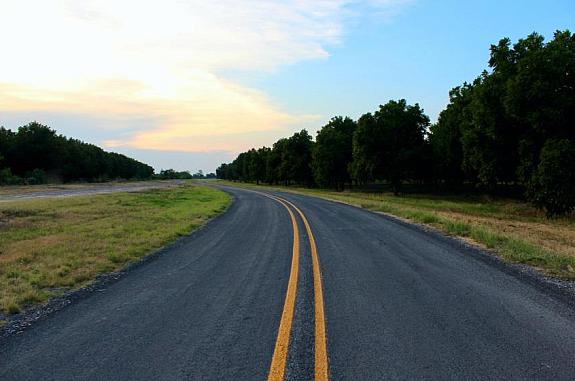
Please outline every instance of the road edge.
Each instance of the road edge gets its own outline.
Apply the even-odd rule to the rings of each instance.
[[[2,316],[6,318],[6,323],[0,327],[0,344],[9,337],[15,334],[18,334],[40,321],[53,316],[54,314],[72,304],[88,298],[96,292],[100,292],[131,273],[131,272],[156,260],[164,255],[173,248],[177,248],[185,244],[189,239],[193,239],[198,235],[203,233],[207,227],[212,225],[219,219],[230,211],[236,204],[236,197],[229,192],[225,192],[230,196],[230,201],[226,208],[200,225],[192,230],[186,235],[178,237],[172,242],[139,258],[135,261],[126,265],[121,269],[117,271],[100,274],[91,282],[87,285],[78,289],[69,291],[62,295],[52,298],[45,303],[35,306],[29,308],[20,313],[10,316]]]
[[[406,219],[387,213],[368,209],[355,204],[319,196],[299,193],[286,190],[272,190],[275,192],[304,197],[310,197],[322,200],[328,202],[332,202],[352,207],[375,215],[379,217],[416,231],[427,234],[432,238],[437,239],[466,254],[471,255],[476,259],[496,268],[501,271],[542,291],[551,294],[556,298],[569,305],[575,308],[575,282],[546,275],[538,271],[533,267],[526,264],[507,262],[498,256],[496,251],[485,247],[477,243],[471,242],[461,237],[449,234],[437,228],[424,224],[410,221]]]

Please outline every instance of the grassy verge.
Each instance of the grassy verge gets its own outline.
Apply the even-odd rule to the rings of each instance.
[[[569,279],[575,279],[575,216],[551,220],[546,219],[543,213],[526,203],[507,199],[496,199],[478,196],[457,196],[413,195],[395,196],[389,193],[337,192],[325,190],[285,187],[275,187],[275,189],[310,195],[351,204],[367,209],[393,215],[414,222],[431,226],[446,233],[473,241],[496,251],[501,258],[510,262],[528,264],[549,275]]]
[[[78,288],[92,281],[98,274],[118,270],[127,264],[172,241],[178,236],[186,234],[226,208],[230,202],[229,196],[222,191],[200,186],[187,185],[182,187],[133,193],[122,193],[54,199],[39,199],[0,203],[0,314],[14,314],[29,306],[43,302],[68,290]]]

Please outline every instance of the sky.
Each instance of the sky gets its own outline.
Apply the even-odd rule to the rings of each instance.
[[[515,41],[535,31],[550,39],[556,29],[575,31],[575,0],[466,0],[153,0],[0,0],[0,125],[14,130],[31,121],[41,122],[61,133],[138,159],[160,169],[213,172],[218,165],[232,160],[238,153],[253,147],[271,146],[275,140],[305,128],[313,135],[336,114],[356,118],[390,100],[404,98],[411,103],[420,103],[433,122],[447,103],[449,89],[471,80],[488,68],[489,46],[505,36]]]

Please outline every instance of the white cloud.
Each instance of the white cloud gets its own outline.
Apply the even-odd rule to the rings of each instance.
[[[0,111],[41,111],[117,115],[146,115],[160,122],[155,128],[135,133],[128,139],[110,138],[109,144],[151,149],[176,150],[243,149],[246,143],[225,142],[221,135],[274,131],[301,120],[302,116],[288,115],[261,93],[235,84],[219,75],[223,69],[269,70],[303,60],[327,58],[329,46],[340,43],[348,20],[356,16],[357,9],[367,6],[382,12],[392,12],[407,0],[315,0],[248,0],[242,1],[160,0],[0,0],[0,33],[3,37],[0,67]]]

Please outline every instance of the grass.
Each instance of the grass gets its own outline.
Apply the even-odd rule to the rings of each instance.
[[[510,199],[501,199],[475,195],[449,196],[414,194],[395,196],[390,193],[371,193],[355,191],[339,192],[324,190],[288,187],[274,187],[274,189],[309,195],[350,204],[367,209],[392,215],[413,222],[430,226],[451,235],[463,238],[493,250],[504,260],[515,263],[528,264],[548,275],[568,279],[575,279],[575,216],[549,220],[544,214],[527,203]],[[236,185],[251,187],[255,185],[232,183]]]
[[[132,193],[122,193],[54,199],[38,199],[0,203],[0,312],[5,315],[17,313],[29,306],[44,302],[53,297],[88,284],[99,274],[117,270],[198,227],[211,217],[223,211],[230,204],[230,197],[222,191],[189,184],[181,187]]]

